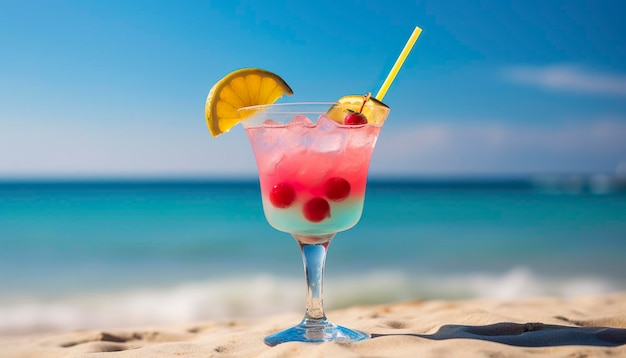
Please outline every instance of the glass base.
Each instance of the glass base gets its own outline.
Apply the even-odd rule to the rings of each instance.
[[[305,319],[298,325],[278,333],[265,337],[264,342],[270,346],[275,346],[282,343],[291,342],[302,342],[317,343],[335,341],[335,342],[346,343],[360,341],[371,338],[370,334],[363,332],[336,325],[331,323],[326,320],[310,322]]]

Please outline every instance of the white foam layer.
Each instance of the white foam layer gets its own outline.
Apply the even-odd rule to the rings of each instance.
[[[301,312],[304,307],[304,280],[266,275],[259,275],[254,277],[232,277],[215,281],[186,283],[175,287],[153,288],[140,288],[119,292],[78,292],[65,297],[50,299],[35,297],[0,297],[0,334],[8,334],[26,332],[152,325],[181,323],[223,318],[256,317],[284,312]],[[568,297],[613,292],[626,289],[623,284],[596,277],[577,277],[561,279],[551,279],[541,278],[524,268],[516,268],[502,274],[490,274],[476,273],[441,276],[415,275],[391,271],[371,272],[360,276],[327,278],[325,293],[327,308],[338,308],[356,304],[371,304],[423,298],[457,298],[482,297],[507,299],[543,295]]]

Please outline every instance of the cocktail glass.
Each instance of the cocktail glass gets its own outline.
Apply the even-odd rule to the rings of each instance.
[[[328,321],[323,306],[323,278],[326,255],[329,244],[337,232],[349,229],[359,221],[363,209],[368,169],[372,153],[383,122],[388,114],[389,108],[383,105],[368,106],[368,115],[377,118],[377,124],[343,125],[328,117],[331,112],[336,119],[338,113],[347,113],[348,109],[359,110],[354,106],[335,103],[294,103],[247,107],[239,110],[240,117],[247,118],[242,122],[252,146],[258,169],[264,214],[267,220],[275,229],[291,234],[299,244],[304,264],[306,283],[306,310],[303,319],[298,325],[265,338],[265,344],[272,346],[289,341],[314,342],[336,341],[351,342],[368,339],[370,334],[336,325]]]

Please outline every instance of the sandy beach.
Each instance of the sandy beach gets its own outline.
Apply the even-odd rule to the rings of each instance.
[[[626,292],[591,297],[563,298],[544,297],[509,300],[480,299],[411,301],[371,306],[358,306],[327,312],[333,322],[371,333],[374,338],[361,342],[348,344],[336,343],[313,344],[289,343],[270,348],[263,343],[263,336],[283,329],[299,320],[300,313],[290,313],[262,319],[223,320],[206,322],[192,322],[182,325],[64,332],[0,337],[0,356],[8,358],[100,357],[418,357],[462,356],[467,357],[609,357],[626,356]]]

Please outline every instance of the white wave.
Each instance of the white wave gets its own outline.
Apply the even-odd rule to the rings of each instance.
[[[105,328],[181,323],[217,319],[265,316],[278,313],[299,312],[304,309],[304,280],[263,274],[253,277],[232,277],[206,282],[185,283],[175,287],[157,288],[140,288],[118,292],[102,292],[76,293],[61,298],[24,297],[0,298],[0,334],[9,334],[25,332]],[[573,296],[607,293],[625,289],[623,285],[598,277],[576,277],[564,279],[539,277],[527,268],[516,268],[501,274],[474,273],[445,275],[422,275],[396,271],[378,271],[350,277],[328,277],[326,281],[325,298],[328,310],[358,304],[372,304],[424,298],[460,298],[483,297],[508,299],[544,295],[568,297]]]
[[[443,296],[474,297],[509,299],[546,295],[564,297],[572,297],[584,295],[599,294],[617,291],[624,288],[618,284],[604,278],[589,276],[583,276],[564,278],[554,278],[539,277],[527,268],[519,267],[500,274],[473,273],[450,276],[443,280],[433,278],[427,279],[427,285],[435,292]]]
[[[292,279],[272,277],[267,275],[260,275],[252,278],[233,278],[217,281],[185,283],[175,287],[155,288],[140,288],[119,292],[101,292],[77,293],[65,297],[50,299],[31,297],[15,297],[0,305],[0,333],[116,327],[188,322],[198,320],[271,314],[286,309],[291,309],[298,301],[299,283]]]

